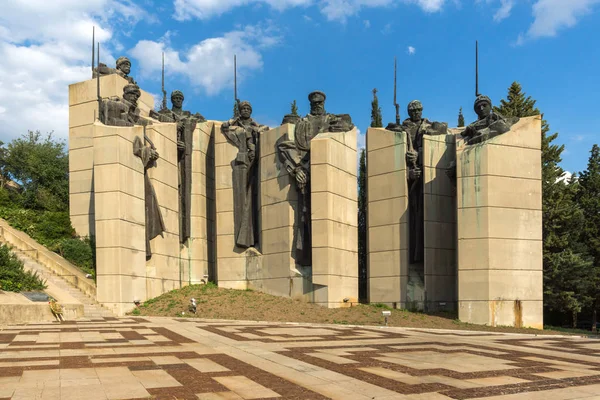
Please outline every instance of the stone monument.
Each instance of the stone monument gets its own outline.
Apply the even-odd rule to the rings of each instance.
[[[235,245],[241,248],[255,247],[260,236],[258,218],[259,214],[258,189],[258,163],[260,159],[259,142],[260,134],[268,130],[267,126],[259,124],[251,118],[252,107],[249,101],[242,101],[239,105],[239,116],[226,122],[221,125],[221,132],[238,150],[236,157],[231,163],[232,168],[233,202],[233,216]]]
[[[310,112],[307,116],[298,121],[295,130],[294,140],[283,141],[278,146],[278,152],[281,162],[289,174],[295,178],[298,192],[298,209],[299,213],[296,236],[296,260],[298,264],[305,266],[312,266],[311,217],[311,180],[310,176],[311,148],[310,144],[312,139],[320,133],[327,132],[346,132],[354,128],[349,115],[345,114],[338,115],[326,113],[324,106],[326,97],[323,92],[316,91],[309,94]]]
[[[207,282],[214,263],[214,193],[214,162],[211,148],[213,141],[207,122],[199,122],[190,134],[190,175],[196,176],[191,192],[190,213],[191,218],[189,239],[184,245],[180,244],[178,169],[178,123],[164,122],[151,118],[149,114],[153,106],[153,97],[116,72],[106,75],[96,73],[96,79],[69,85],[69,108],[70,210],[72,223],[79,235],[96,237],[97,292],[96,296],[99,302],[121,315],[135,307],[134,301],[143,301],[187,284]]]

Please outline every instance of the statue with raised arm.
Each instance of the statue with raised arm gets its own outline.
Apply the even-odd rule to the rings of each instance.
[[[427,119],[422,117],[423,107],[421,101],[415,100],[410,102],[407,109],[409,117],[403,121],[401,125],[390,123],[386,129],[394,131],[406,132],[407,142],[407,147],[406,160],[408,171],[407,175],[409,191],[409,259],[411,263],[415,263],[422,262],[424,258],[424,218],[423,205],[424,199],[422,170],[423,172],[423,135],[446,135],[448,131],[447,123],[432,122]]]
[[[296,122],[294,141],[283,141],[277,147],[279,157],[288,172],[296,181],[296,185],[299,193],[298,208],[300,214],[296,226],[296,262],[304,267],[312,265],[311,239],[310,174],[310,141],[320,133],[329,132],[344,132],[352,130],[354,126],[349,114],[330,114],[325,112],[325,103],[326,95],[322,92],[316,91],[309,94],[308,98],[310,103],[310,113]],[[285,117],[283,123],[286,123]]]
[[[177,138],[179,181],[179,191],[180,243],[185,243],[190,236],[191,230],[191,203],[192,157],[193,133],[198,122],[203,122],[207,120],[199,113],[192,114],[190,111],[183,110],[184,95],[180,90],[174,90],[171,95],[172,108],[170,110],[165,108],[157,112],[151,110],[150,117],[157,119],[164,123],[177,123]]]
[[[241,101],[239,105],[239,116],[223,123],[221,127],[222,134],[234,145],[239,149],[235,159],[231,162],[232,168],[232,176],[234,208],[234,232],[235,242],[238,247],[246,248],[256,246],[259,237],[258,230],[258,202],[256,198],[258,191],[257,187],[258,179],[258,169],[260,133],[269,130],[267,126],[259,124],[251,118],[252,107],[249,101]]]

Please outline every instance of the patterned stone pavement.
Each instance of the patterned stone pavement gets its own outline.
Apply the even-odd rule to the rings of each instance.
[[[162,318],[130,318],[0,327],[0,399],[228,399],[468,399],[600,399],[600,341],[570,337],[555,337],[390,328],[333,326]]]

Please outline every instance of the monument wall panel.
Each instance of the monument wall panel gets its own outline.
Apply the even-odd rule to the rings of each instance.
[[[112,130],[102,131],[94,130],[93,125],[98,116],[97,78],[69,85],[69,172],[80,172],[72,177],[70,173],[70,186],[91,188],[87,197],[82,196],[83,191],[70,191],[70,209],[81,208],[77,204],[85,197],[87,204],[87,208],[93,208],[93,196],[96,176],[91,175],[89,184],[80,179],[84,172],[91,173],[94,167],[94,135],[111,135]],[[126,80],[115,74],[100,77],[100,93],[103,98],[116,97],[122,97],[123,87],[127,84]],[[79,236],[95,235],[94,218],[93,212],[86,215],[76,214],[70,211],[71,223]],[[143,115],[147,116],[149,109],[153,107],[153,96],[142,90],[139,104]],[[76,183],[74,179],[79,179]]]
[[[108,127],[98,123],[94,123],[94,160],[105,165],[94,165],[94,177],[102,181],[127,179],[132,186],[126,187],[123,181],[117,184],[118,190],[106,190],[107,184],[99,190],[95,187],[94,200],[100,200],[102,204],[96,204],[95,218],[96,238],[97,292],[97,300],[117,314],[122,315],[134,307],[133,300],[146,300],[145,226],[145,220],[140,218],[132,209],[140,199],[136,195],[144,184],[144,169],[140,160],[133,153],[133,137],[143,135],[143,127]],[[121,152],[121,148],[129,145],[129,153]],[[103,175],[108,173],[115,174],[108,177]],[[106,219],[99,220],[100,216]],[[132,202],[122,203],[128,200]]]
[[[424,244],[424,278],[425,298],[424,310],[429,311],[455,311],[457,306],[457,256],[456,251],[457,243],[456,208],[455,191],[450,178],[446,175],[446,170],[455,159],[455,134],[447,135],[424,135],[423,140],[422,160],[423,164],[423,180]]]
[[[459,319],[468,322],[492,325],[528,326],[538,328],[543,327],[542,306],[542,223],[541,200],[541,116],[521,118],[509,132],[491,139],[483,143],[469,146],[460,140],[457,144],[458,257],[459,261]]]
[[[311,178],[312,182],[311,193],[312,243],[313,250],[312,259],[312,279],[315,303],[329,307],[344,307],[358,301],[358,260],[357,177],[356,128],[351,131],[339,133],[322,133],[311,139]],[[332,182],[328,174],[322,175],[316,174],[314,168],[321,166],[338,169],[342,173],[338,175],[340,185],[328,185]]]
[[[367,163],[367,191],[368,213],[367,222],[368,228],[367,237],[368,259],[368,298],[370,303],[382,303],[397,307],[404,307],[407,301],[408,267],[408,197],[406,158],[406,137],[404,133],[393,132],[380,128],[369,128],[366,139]]]
[[[216,281],[215,263],[216,243],[216,232],[214,226],[216,215],[215,211],[214,174],[215,162],[214,121],[198,123],[193,133],[192,158],[192,177],[191,200],[191,228],[190,237],[185,246],[182,246],[180,254],[180,263],[182,267],[182,279],[190,284],[206,283],[211,280]]]

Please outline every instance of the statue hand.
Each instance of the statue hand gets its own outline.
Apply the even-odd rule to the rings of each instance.
[[[308,176],[306,172],[303,168],[299,167],[295,170],[296,180],[299,186],[304,187],[308,181]]]
[[[421,170],[419,169],[410,169],[409,172],[409,180],[413,181],[416,180],[420,179],[421,175]]]
[[[418,157],[418,153],[414,151],[408,151],[406,154],[406,158],[408,163],[416,163]]]
[[[177,146],[178,150],[184,150],[185,148],[185,143],[182,141],[178,140],[177,142]]]
[[[254,161],[255,157],[255,151],[253,150],[249,150],[248,153],[248,158],[251,164]]]
[[[152,149],[150,151],[150,158],[151,160],[155,160],[159,159],[159,154],[156,150]]]

